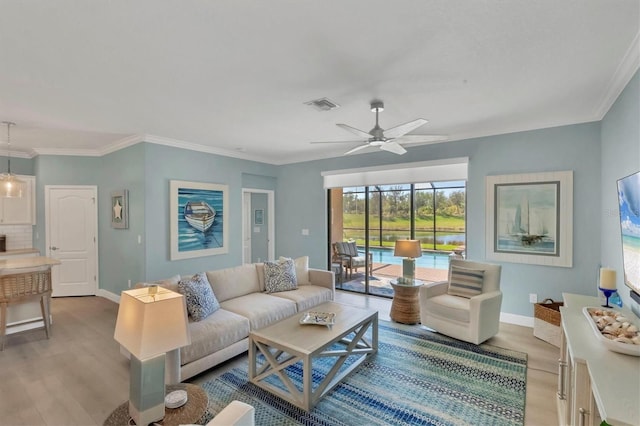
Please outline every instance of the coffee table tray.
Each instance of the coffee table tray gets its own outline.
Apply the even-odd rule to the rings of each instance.
[[[300,319],[300,324],[307,325],[305,324],[316,325],[320,325],[331,326],[335,324],[335,313],[319,312],[306,312]]]

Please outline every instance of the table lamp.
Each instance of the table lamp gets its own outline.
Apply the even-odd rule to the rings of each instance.
[[[190,335],[188,329],[187,311],[184,296],[162,287],[153,286],[122,291],[115,330],[114,339],[131,353],[130,368],[130,387],[129,414],[136,424],[145,426],[164,418],[165,411],[165,353],[190,344]]]
[[[397,240],[395,244],[394,256],[401,256],[405,257],[403,260],[403,267],[402,269],[403,273],[401,282],[412,283],[415,278],[415,258],[421,257],[422,252],[420,242],[419,240]]]

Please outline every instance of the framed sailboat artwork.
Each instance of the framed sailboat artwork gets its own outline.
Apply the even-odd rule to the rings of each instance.
[[[520,263],[538,264],[550,266],[572,267],[572,243],[573,171],[561,171],[510,175],[486,176],[486,254],[488,259]]]

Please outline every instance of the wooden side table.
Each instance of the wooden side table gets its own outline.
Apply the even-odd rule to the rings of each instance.
[[[166,394],[176,390],[187,390],[188,401],[183,406],[173,409],[165,408],[165,417],[158,423],[164,426],[170,426],[184,424],[195,424],[205,414],[208,403],[208,397],[204,390],[199,386],[187,383],[183,383],[175,385],[166,385]],[[104,426],[109,426],[136,425],[129,417],[129,402],[127,401],[114,410],[104,422]]]
[[[416,324],[420,322],[419,289],[424,283],[422,280],[415,280],[411,283],[399,283],[398,280],[392,280],[390,283],[394,290],[394,294],[390,314],[390,318],[394,321],[405,324]]]

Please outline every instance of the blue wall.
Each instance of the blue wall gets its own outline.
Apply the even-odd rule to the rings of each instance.
[[[628,290],[623,281],[622,248],[620,233],[617,191],[617,180],[640,170],[640,72],[637,72],[624,91],[610,109],[602,121],[601,128],[602,132],[601,137],[601,192],[602,196],[601,215],[601,242],[600,253],[602,265],[614,268],[617,272],[617,287],[625,305],[634,307],[636,314],[640,316],[640,307],[630,299]]]
[[[485,212],[484,197],[486,176],[515,173],[574,170],[573,268],[503,263],[504,312],[532,317],[532,306],[528,301],[528,293],[560,300],[562,291],[596,295],[596,274],[600,264],[610,265],[622,272],[622,266],[615,184],[617,179],[640,169],[640,82],[637,74],[603,120],[596,122],[410,148],[408,155],[396,156],[381,152],[278,166],[146,143],[142,143],[102,157],[40,156],[32,160],[16,159],[15,172],[37,175],[37,225],[34,230],[34,245],[44,253],[44,185],[97,185],[99,189],[99,239],[100,287],[115,294],[126,288],[128,279],[134,282],[238,265],[242,260],[241,228],[242,188],[275,189],[276,219],[276,256],[309,255],[311,267],[325,268],[328,260],[326,192],[323,188],[321,172],[325,171],[468,156],[469,160],[469,178],[467,188],[467,250],[469,258],[485,260]],[[229,254],[176,261],[169,260],[169,181],[174,179],[228,184],[229,188],[229,204],[231,218]],[[116,189],[129,189],[130,223],[128,231],[110,228],[110,192]],[[620,272],[617,287],[623,288]],[[302,229],[309,229],[309,236],[302,235]]]
[[[469,177],[467,187],[467,252],[470,259],[485,260],[485,177],[491,175],[570,170],[574,170],[574,239],[573,268],[550,267],[503,262],[502,288],[504,293],[503,312],[531,316],[533,308],[529,301],[528,293],[536,293],[541,298],[561,299],[561,292],[569,292],[596,295],[594,279],[599,261],[600,155],[600,123],[583,124],[410,148],[405,156],[394,156],[384,153],[369,154],[281,166],[276,200],[278,229],[290,229],[292,232],[278,232],[277,252],[283,254],[308,254],[313,267],[326,267],[328,255],[327,238],[326,194],[322,187],[321,171],[326,171],[382,164],[421,161],[469,156]],[[301,228],[311,229],[309,237],[301,235]]]
[[[178,274],[190,274],[203,271],[223,268],[240,264],[242,260],[242,189],[245,182],[255,188],[258,180],[264,180],[268,189],[274,189],[277,176],[277,167],[257,162],[249,161],[152,144],[144,144],[146,153],[144,166],[145,172],[145,233],[146,249],[144,266],[146,279],[151,280],[163,278]],[[225,184],[229,186],[229,211],[231,220],[229,230],[229,253],[220,255],[174,261],[170,261],[169,208],[169,180],[179,180]]]

